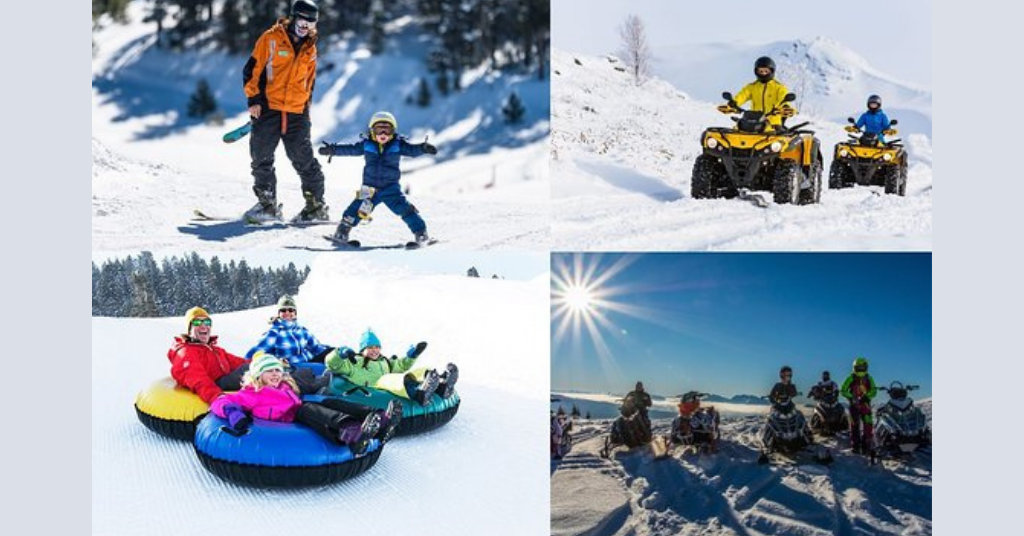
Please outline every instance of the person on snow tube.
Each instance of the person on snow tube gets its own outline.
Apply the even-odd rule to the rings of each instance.
[[[243,388],[236,393],[223,394],[212,403],[211,410],[217,416],[228,420],[230,432],[239,435],[244,434],[255,418],[278,422],[298,422],[310,428],[333,443],[349,447],[355,456],[363,455],[371,439],[388,440],[401,419],[402,405],[396,400],[392,400],[386,410],[375,410],[368,408],[361,414],[346,413],[330,407],[325,403],[314,403],[304,402],[298,397],[299,389],[294,380],[284,370],[283,362],[271,354],[256,352],[242,381]]]
[[[435,369],[413,368],[416,360],[426,347],[428,343],[422,342],[410,347],[402,359],[396,356],[386,357],[381,353],[381,341],[371,329],[367,329],[361,336],[358,353],[350,348],[342,346],[329,353],[325,361],[329,370],[356,385],[373,388],[389,392],[397,396],[415,401],[421,405],[427,405],[435,392],[443,398],[449,398],[454,392],[454,388],[458,378],[458,368],[450,362],[443,373],[439,374]]]
[[[171,375],[178,385],[192,391],[209,405],[226,390],[239,390],[241,378],[248,369],[249,362],[243,358],[235,355],[217,345],[218,337],[212,334],[212,319],[205,309],[197,306],[188,310],[185,316],[186,324],[186,333],[176,337],[173,344],[166,355],[171,363]]]
[[[278,314],[270,319],[271,328],[264,333],[259,342],[247,352],[246,358],[250,359],[259,351],[265,352],[281,359],[286,367],[309,362],[323,363],[326,356],[333,348],[320,343],[318,339],[297,321],[297,310],[294,298],[284,294],[278,301]],[[326,374],[317,378],[311,369],[305,368],[291,369],[291,373],[304,395],[318,392],[329,384],[330,376]]]
[[[877,390],[874,380],[868,373],[868,360],[863,357],[857,357],[853,363],[853,370],[843,383],[840,394],[849,401],[850,421],[850,437],[852,449],[856,453],[868,453],[873,447],[873,418],[871,401],[877,395]]]
[[[891,122],[882,109],[882,101],[880,96],[876,95],[870,95],[867,101],[867,111],[860,116],[854,125],[866,133],[877,134],[880,145],[885,143],[884,133],[891,128]]]

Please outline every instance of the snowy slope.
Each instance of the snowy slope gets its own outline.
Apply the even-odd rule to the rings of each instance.
[[[802,462],[769,466],[757,465],[757,438],[764,416],[723,416],[721,450],[713,455],[684,454],[677,448],[667,460],[654,460],[646,447],[631,450],[617,449],[608,460],[598,456],[610,421],[576,421],[573,450],[561,461],[551,463],[552,535],[564,536],[585,534],[595,536],[665,536],[679,534],[758,536],[776,534],[799,535],[926,535],[932,533],[932,475],[930,453],[919,453],[913,461],[905,463],[887,461],[879,466],[869,466],[864,459],[841,451],[829,468]],[[655,433],[667,433],[671,422],[666,419],[654,419]],[[930,416],[930,400],[921,403]],[[834,440],[825,443],[835,448]],[[580,497],[595,498],[583,502]]]
[[[821,203],[813,206],[770,206],[764,210],[741,200],[691,200],[690,179],[694,160],[700,153],[700,135],[707,126],[731,126],[730,118],[715,111],[716,102],[698,101],[657,77],[636,88],[616,58],[584,56],[556,50],[552,54],[552,241],[554,250],[605,250],[628,251],[675,250],[931,250],[931,142],[924,135],[912,135],[906,139],[911,160],[906,198],[884,195],[880,187],[860,187],[839,191],[824,190]],[[796,121],[810,120],[821,142],[827,171],[834,143],[847,138],[840,124],[812,116],[799,115]]]
[[[885,110],[890,118],[899,118],[902,132],[932,135],[932,91],[902,81],[871,66],[867,60],[841,43],[824,36],[809,40],[782,41],[765,44],[725,43],[676,45],[659,50],[658,57],[666,58],[657,65],[658,73],[677,87],[695,97],[707,101],[718,101],[723,90],[735,92],[753,79],[752,66],[756,57],[769,56],[776,60],[779,79],[798,95],[800,107],[818,116],[842,123],[849,116],[857,117],[864,110],[867,97],[873,93],[882,96]]]
[[[383,253],[360,255],[319,255],[298,295],[303,322],[327,344],[351,344],[370,324],[382,338],[386,352],[401,352],[413,341],[426,340],[431,344],[421,358],[423,365],[440,366],[451,360],[460,365],[459,390],[464,402],[454,420],[434,432],[392,441],[375,467],[353,480],[326,487],[301,490],[253,490],[222,482],[201,467],[190,444],[161,438],[138,423],[132,404],[137,391],[168,372],[167,351],[173,335],[183,329],[181,318],[145,319],[94,318],[92,341],[92,475],[93,534],[106,536],[143,534],[166,535],[212,533],[265,534],[268,526],[289,527],[307,534],[430,534],[430,527],[445,527],[445,534],[543,534],[549,526],[545,465],[543,406],[548,384],[548,348],[494,342],[548,340],[548,275],[543,261],[532,280],[497,280],[423,274],[382,261]],[[227,349],[239,354],[256,342],[272,312],[270,308],[214,315],[214,331]]]
[[[247,121],[239,74],[246,58],[198,48],[176,54],[154,47],[153,24],[140,23],[147,1],[129,4],[130,25],[108,24],[94,34],[93,81],[93,248],[102,250],[173,247],[240,250],[255,247],[325,247],[320,236],[332,228],[251,230],[239,225],[195,225],[189,222],[193,208],[224,216],[237,216],[254,204],[248,142],[224,145],[221,134]],[[439,147],[439,155],[403,159],[403,182],[434,235],[446,239],[445,247],[468,249],[547,249],[549,204],[548,153],[549,83],[530,74],[466,72],[463,91],[446,97],[434,96],[433,106],[423,109],[405,103],[413,81],[426,73],[422,58],[422,29],[405,18],[392,23],[385,54],[371,57],[360,40],[339,39],[321,43],[320,66],[312,110],[314,144],[357,140],[372,112],[384,108],[397,113],[401,129],[415,144],[428,139]],[[337,221],[361,182],[362,158],[319,158],[326,178],[326,199]],[[201,124],[183,117],[185,105],[199,78],[206,78],[226,115],[224,125]],[[277,154],[278,195],[288,218],[303,206],[299,179],[279,146]],[[406,241],[410,235],[400,221],[383,207],[372,225],[356,232],[364,242],[392,244]],[[522,97],[527,112],[523,123],[513,129],[501,122],[499,108],[513,89]]]

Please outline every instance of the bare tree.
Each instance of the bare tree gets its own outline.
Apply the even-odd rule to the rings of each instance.
[[[626,18],[619,30],[622,41],[622,48],[620,53],[633,76],[636,85],[640,85],[650,74],[651,53],[647,43],[646,33],[643,22],[637,15],[630,14]]]

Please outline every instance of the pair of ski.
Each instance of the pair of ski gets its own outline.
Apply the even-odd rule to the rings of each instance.
[[[340,249],[349,249],[353,250],[368,249],[397,249],[403,247],[408,250],[420,249],[438,243],[439,239],[432,238],[425,242],[410,241],[405,243],[404,246],[400,244],[392,246],[373,246],[363,247],[359,240],[352,240],[342,241],[330,235],[323,235],[323,238],[330,242]]]
[[[335,223],[328,220],[314,220],[306,221],[294,220],[288,221],[280,219],[262,219],[245,216],[232,218],[219,216],[210,215],[199,209],[193,209],[193,221],[210,222],[240,222],[252,227],[277,226],[290,226],[305,227],[317,225],[333,224]]]

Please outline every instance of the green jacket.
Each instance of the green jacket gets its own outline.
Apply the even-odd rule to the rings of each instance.
[[[403,373],[411,369],[415,363],[415,359],[406,357],[402,358],[382,356],[376,360],[370,360],[360,354],[355,355],[356,363],[354,363],[339,353],[343,347],[330,352],[325,360],[326,366],[335,374],[343,376],[352,383],[363,386],[372,386],[383,376],[390,373]]]
[[[858,399],[862,396],[866,396],[869,400],[874,399],[877,393],[877,389],[873,378],[868,374],[862,377],[858,377],[854,374],[850,374],[844,382],[841,389],[842,397],[852,400]]]

